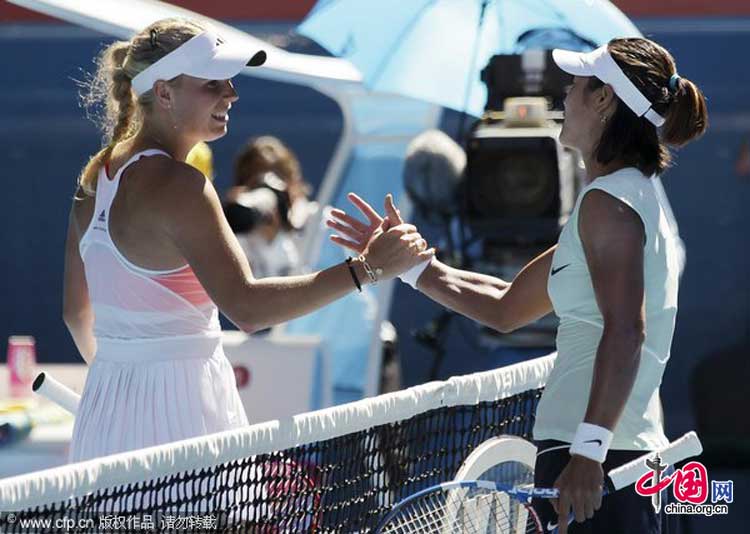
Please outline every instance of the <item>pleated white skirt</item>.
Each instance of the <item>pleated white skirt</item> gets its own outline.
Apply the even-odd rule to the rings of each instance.
[[[97,354],[89,370],[76,417],[69,456],[71,463],[108,455],[237,428],[249,424],[236,387],[233,370],[222,349],[220,337],[186,336],[179,338],[139,341],[97,339]]]

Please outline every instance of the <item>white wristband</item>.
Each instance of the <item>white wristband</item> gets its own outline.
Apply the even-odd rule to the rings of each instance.
[[[429,265],[431,262],[431,258],[416,265],[407,271],[398,276],[402,282],[406,283],[416,290],[417,288],[417,282],[419,278],[424,271]]]
[[[572,455],[579,455],[601,463],[605,461],[607,453],[613,438],[613,433],[609,430],[603,427],[583,422],[579,425],[573,442],[570,447],[569,452]]]

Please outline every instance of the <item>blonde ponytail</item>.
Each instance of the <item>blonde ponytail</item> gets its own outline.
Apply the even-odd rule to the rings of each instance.
[[[95,193],[98,174],[102,166],[106,165],[116,144],[133,135],[137,129],[135,117],[137,108],[134,94],[131,87],[131,78],[124,67],[130,46],[130,42],[118,41],[103,50],[97,61],[98,68],[87,94],[82,96],[83,103],[88,109],[103,102],[105,107],[105,114],[100,126],[103,131],[106,146],[91,158],[82,171],[78,180],[79,186],[84,193],[91,196]]]
[[[98,174],[101,168],[107,164],[116,145],[136,134],[142,122],[144,110],[148,110],[153,102],[153,91],[146,91],[137,100],[132,89],[132,79],[141,71],[205,29],[194,21],[182,19],[165,19],[154,23],[128,41],[118,41],[105,48],[98,56],[96,62],[97,67],[95,75],[82,84],[81,103],[86,109],[87,116],[95,122],[102,132],[104,148],[91,157],[79,175],[78,183],[84,194],[91,196],[95,194]]]

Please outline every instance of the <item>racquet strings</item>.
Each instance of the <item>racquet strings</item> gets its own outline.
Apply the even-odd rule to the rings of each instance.
[[[539,522],[534,511],[530,507],[505,493],[481,488],[452,488],[433,491],[412,502],[406,504],[382,529],[383,534],[507,534],[542,534]]]

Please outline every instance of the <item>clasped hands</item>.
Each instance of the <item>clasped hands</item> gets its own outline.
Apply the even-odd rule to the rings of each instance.
[[[325,225],[341,234],[330,236],[331,241],[360,255],[364,255],[369,263],[383,271],[382,278],[392,278],[435,256],[435,248],[428,248],[427,243],[418,232],[415,226],[404,222],[394,204],[392,195],[386,195],[384,202],[384,218],[365,201],[354,193],[349,193],[348,198],[367,220],[363,221],[349,215],[341,209],[332,209]]]

